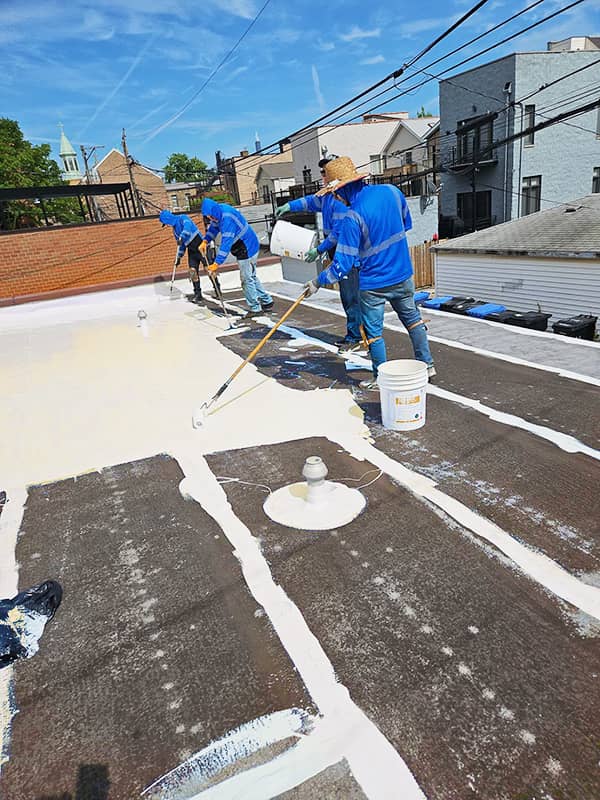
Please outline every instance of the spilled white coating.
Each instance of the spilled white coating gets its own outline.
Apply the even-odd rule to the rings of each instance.
[[[310,731],[313,718],[302,709],[292,708],[265,715],[240,726],[221,738],[212,742],[176,768],[154,782],[141,793],[145,796],[165,798],[174,796],[179,792],[188,791],[191,786],[202,788],[202,784],[236,762],[272,744]]]

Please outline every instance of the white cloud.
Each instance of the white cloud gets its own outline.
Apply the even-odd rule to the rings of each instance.
[[[312,73],[312,77],[315,94],[320,111],[323,112],[326,110],[325,101],[320,88],[320,81],[318,71],[315,65],[312,65],[311,71]]]
[[[361,65],[373,65],[385,62],[385,59],[383,55],[379,54],[362,60],[360,62]]]
[[[326,52],[331,51],[335,49],[335,44],[331,41],[324,41],[318,38],[316,44],[319,51]]]
[[[376,38],[380,36],[381,32],[381,28],[369,29],[363,29],[355,25],[350,30],[350,31],[344,34],[340,34],[339,38],[343,41],[348,42],[369,38]]]
[[[253,0],[216,0],[216,5],[223,10],[235,16],[241,17],[245,19],[253,19],[257,11]]]
[[[410,22],[404,23],[399,27],[399,34],[403,37],[411,37],[417,34],[426,32],[442,26],[442,22],[439,17],[434,18],[426,18]]]

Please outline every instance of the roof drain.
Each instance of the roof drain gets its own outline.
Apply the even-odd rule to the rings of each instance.
[[[303,530],[323,531],[341,527],[349,523],[359,515],[366,505],[366,498],[356,489],[352,489],[340,483],[326,480],[328,470],[322,459],[317,456],[311,456],[306,459],[302,472],[305,481],[295,483],[285,486],[270,494],[263,506],[266,515],[274,521],[285,526]]]

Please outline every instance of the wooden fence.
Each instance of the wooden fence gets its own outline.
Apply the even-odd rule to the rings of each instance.
[[[416,245],[410,247],[410,254],[414,269],[414,280],[416,289],[432,287],[434,283],[434,257],[431,251],[431,242],[426,242],[422,244]]]

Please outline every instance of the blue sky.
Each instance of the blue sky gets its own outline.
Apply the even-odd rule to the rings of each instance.
[[[213,166],[216,149],[232,156],[244,148],[253,150],[256,131],[264,145],[290,133],[385,76],[415,54],[473,4],[475,0],[431,0],[423,4],[358,0],[298,1],[271,0],[264,13],[226,65],[182,115],[177,115],[248,25],[265,0],[93,0],[50,0],[40,4],[0,1],[0,115],[18,120],[25,134],[34,143],[49,142],[57,158],[60,121],[73,144],[104,145],[102,154],[119,145],[123,126],[127,129],[129,150],[139,161],[152,167],[163,167],[170,152],[182,152],[198,156]],[[546,41],[574,35],[600,34],[600,0],[587,0],[578,7],[485,57],[484,61],[517,50],[545,49]],[[493,0],[419,63],[421,67],[529,4],[532,0]],[[431,113],[437,113],[437,82],[390,102],[388,110],[408,110],[413,116],[423,104]],[[565,5],[568,0],[545,0],[537,8],[489,37],[489,44]],[[483,43],[439,64],[439,71],[474,53]]]

